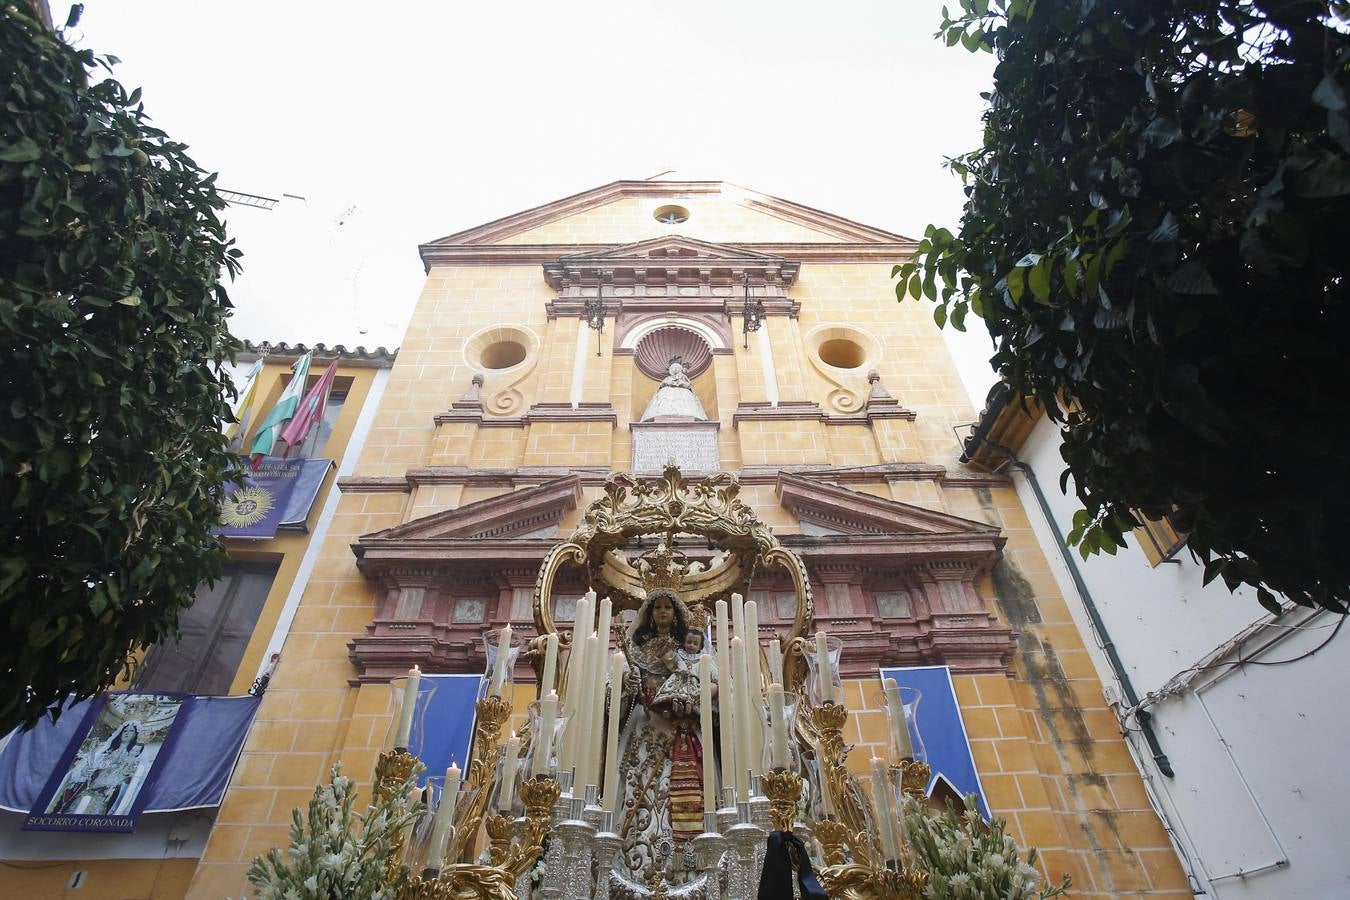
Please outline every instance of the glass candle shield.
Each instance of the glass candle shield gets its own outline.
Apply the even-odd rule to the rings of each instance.
[[[898,745],[895,724],[885,691],[879,692],[873,698],[874,703],[884,711],[887,724],[887,760],[893,764],[897,764],[903,759],[911,759],[927,763],[927,753],[919,725],[919,705],[923,695],[918,689],[901,686],[899,691],[911,752],[903,753]]]
[[[435,829],[435,821],[444,797],[446,779],[444,775],[431,776],[426,779],[426,811],[419,817],[409,838],[409,850],[405,860],[415,872],[425,867],[434,867],[437,860],[432,858],[436,850],[432,843]],[[455,802],[455,809],[451,811],[451,826],[459,825],[463,816],[471,808],[479,792],[479,788],[468,788],[460,787]],[[448,853],[453,852],[455,835],[452,831],[446,840]]]
[[[802,759],[795,735],[796,717],[800,702],[800,695],[794,692],[784,692],[784,723],[787,757],[785,768],[798,773],[802,771]],[[761,771],[768,772],[777,768],[774,756],[771,714],[766,705],[762,712],[764,720],[764,747]]]
[[[542,768],[543,773],[557,778],[559,774],[558,750],[562,745],[562,736],[570,719],[570,709],[559,701],[551,733],[547,735],[542,734],[543,720],[540,701],[535,701],[528,705],[529,726],[532,737],[528,754],[522,755],[522,760],[526,760],[526,768],[518,774],[522,778],[528,778],[539,768],[535,766],[536,752],[544,752]]]
[[[436,681],[423,676],[419,681],[407,750],[413,755],[420,758],[424,747],[426,734],[425,719],[433,697],[437,689]],[[390,750],[395,748],[398,726],[401,716],[408,676],[400,676],[390,680],[388,687],[390,698],[391,715],[388,721],[382,745],[383,749]]]
[[[486,660],[485,673],[479,689],[478,699],[483,699],[490,694],[492,677],[496,667],[496,663],[501,636],[501,629],[492,629],[483,633],[482,638]],[[513,671],[523,645],[519,632],[513,631],[510,637],[508,653],[505,668],[505,676],[502,694],[507,695],[509,687],[513,680]]]
[[[823,693],[819,661],[814,640],[810,640],[807,645],[803,654],[808,666],[806,682],[806,696],[812,705],[820,705],[823,701]],[[833,694],[834,702],[843,704],[844,700],[840,670],[843,643],[841,639],[833,636],[827,636],[825,640],[830,666],[830,681],[833,686]]]

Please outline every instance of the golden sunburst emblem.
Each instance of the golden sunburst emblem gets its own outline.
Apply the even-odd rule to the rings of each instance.
[[[274,507],[275,498],[272,492],[266,489],[254,486],[242,488],[229,496],[222,505],[220,518],[221,524],[232,527],[246,527],[255,525],[264,520]]]

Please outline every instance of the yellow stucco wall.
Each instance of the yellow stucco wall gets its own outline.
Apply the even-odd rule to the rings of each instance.
[[[879,479],[853,489],[997,524],[1007,536],[1008,576],[979,586],[997,615],[1022,633],[1012,675],[959,676],[956,683],[977,766],[993,807],[1019,841],[1038,846],[1047,875],[1072,874],[1077,897],[1190,897],[1186,882],[1105,702],[1091,662],[1011,487],[944,487],[937,479]],[[527,328],[538,338],[539,350],[524,366],[487,377],[482,396],[489,412],[519,417],[534,403],[568,400],[580,323],[573,317],[548,320],[544,305],[555,296],[535,264],[438,266],[430,270],[358,466],[358,476],[402,476],[408,468],[434,464],[500,468],[522,465],[629,465],[632,450],[626,426],[639,412],[631,358],[613,355],[614,328],[603,335],[603,357],[587,359],[583,399],[613,401],[619,422],[541,422],[508,429],[432,421],[467,389],[474,370],[464,352],[472,336],[499,324]],[[410,493],[344,493],[273,679],[189,895],[199,899],[233,895],[252,857],[287,840],[287,820],[334,762],[357,779],[368,779],[388,725],[389,699],[385,686],[352,687],[347,644],[372,620],[377,588],[358,573],[350,545],[362,535],[507,490],[455,485],[426,485]],[[975,418],[926,305],[896,303],[887,264],[806,264],[789,295],[801,303],[800,318],[772,317],[769,332],[781,398],[829,404],[835,390],[867,390],[858,373],[836,380],[807,359],[807,338],[817,326],[840,325],[863,329],[883,348],[876,365],[885,387],[918,418],[865,425],[732,421],[738,402],[765,397],[758,343],[715,358],[713,376],[724,466],[795,463],[865,466],[891,461],[920,461],[956,467],[959,449],[951,427]],[[652,201],[626,199],[507,238],[504,243],[629,242],[669,232],[651,220]],[[694,216],[677,232],[708,241],[838,241],[723,197],[689,199]],[[880,714],[859,684],[848,687],[857,760],[882,738]],[[784,533],[800,530],[795,518],[777,502],[772,485],[751,484],[741,494],[763,520]],[[579,520],[580,506],[561,523],[564,534]],[[521,685],[515,703],[522,709],[530,691]]]

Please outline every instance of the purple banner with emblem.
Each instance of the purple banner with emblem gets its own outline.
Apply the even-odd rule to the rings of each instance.
[[[305,460],[264,457],[258,469],[248,472],[243,483],[228,484],[221,507],[219,521],[215,533],[224,537],[265,539],[273,537],[287,512],[291,496],[304,467]]]

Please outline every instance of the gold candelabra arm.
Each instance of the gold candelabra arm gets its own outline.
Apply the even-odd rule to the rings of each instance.
[[[837,819],[818,819],[814,824],[814,834],[821,845],[823,856],[823,861],[826,866],[836,866],[843,865],[846,861],[845,845],[849,838],[849,832],[847,827]]]
[[[504,724],[510,716],[512,709],[511,703],[500,697],[489,696],[478,701],[476,705],[475,748],[475,758],[496,747]]]
[[[508,881],[508,875],[499,868],[478,864],[457,863],[440,870],[436,875],[415,876],[407,880],[397,896],[397,900],[516,900],[513,881]]]
[[[803,780],[800,775],[785,769],[776,769],[761,776],[761,786],[770,804],[770,814],[773,830],[781,832],[792,832],[794,824],[797,804],[803,789]]]
[[[484,825],[489,841],[490,862],[495,867],[501,867],[509,855],[512,834],[512,820],[509,816],[498,813],[494,813],[485,819]]]
[[[871,866],[881,861],[867,824],[864,809],[864,799],[849,775],[847,768],[847,758],[851,748],[842,738],[842,730],[848,716],[848,708],[836,702],[808,708],[806,718],[816,746],[818,760],[823,780],[822,790],[828,791],[833,807],[846,835],[844,841],[853,860],[860,865]]]
[[[908,866],[900,869],[877,868],[856,864],[825,865],[818,874],[821,883],[830,897],[840,900],[916,900],[922,896],[928,881],[928,874]]]
[[[561,793],[561,785],[549,776],[533,776],[520,784],[520,795],[526,810],[526,828],[523,840],[510,845],[506,855],[499,867],[510,874],[512,883],[532,867],[543,851],[543,843],[552,824],[553,809]]]
[[[372,792],[376,801],[392,804],[403,791],[408,781],[421,766],[420,761],[406,749],[398,748],[381,753],[376,762]],[[398,831],[394,837],[386,869],[386,878],[389,883],[395,883],[402,864],[407,828]]]
[[[931,767],[924,762],[911,759],[905,759],[900,763],[901,786],[904,793],[921,801],[925,799],[928,783],[931,778]]]

